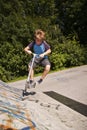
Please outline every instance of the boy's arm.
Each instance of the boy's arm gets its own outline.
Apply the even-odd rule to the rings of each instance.
[[[39,56],[43,58],[45,56],[51,53],[51,49],[50,48],[42,54]]]
[[[44,54],[44,56],[50,54],[51,53],[51,49],[50,48],[42,54]]]
[[[24,51],[29,54],[31,55],[32,54],[32,50],[34,43],[35,42],[31,42],[28,46],[24,48]]]
[[[51,49],[49,44],[45,41],[44,40],[45,52],[43,54],[45,55],[43,56],[50,54],[51,53]]]
[[[42,57],[43,57],[51,53],[51,49],[49,44],[45,41],[44,40],[45,52],[39,56]]]
[[[24,50],[26,53],[31,55],[32,53],[32,52],[29,47],[30,46],[28,46],[24,48]]]

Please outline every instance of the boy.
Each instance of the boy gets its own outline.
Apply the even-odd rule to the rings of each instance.
[[[34,81],[34,70],[37,65],[42,65],[44,67],[44,71],[41,77],[37,82],[39,85],[41,83],[46,76],[50,70],[51,65],[48,59],[48,56],[47,55],[51,53],[51,50],[49,44],[44,40],[45,38],[45,32],[40,29],[39,29],[35,31],[34,37],[34,41],[30,43],[27,47],[25,47],[24,51],[30,55],[33,53],[38,54],[40,58],[39,60],[39,58],[35,58],[34,65],[33,63],[33,68],[31,72],[30,79],[30,83],[32,83],[33,85]],[[33,60],[31,60],[28,66],[30,67],[28,68],[30,68],[32,61]],[[36,86],[36,83],[35,84]]]

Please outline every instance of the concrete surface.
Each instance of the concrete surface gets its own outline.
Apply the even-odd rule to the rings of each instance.
[[[25,104],[26,109],[28,109],[29,110],[31,119],[35,122],[36,126],[35,130],[87,130],[87,65],[82,66],[61,71],[49,74],[48,75],[41,85],[39,85],[35,88],[27,91],[32,91],[36,93],[33,95],[30,94],[26,100],[22,102]],[[24,89],[25,84],[25,80],[21,80],[23,81],[18,81],[13,83],[9,83],[9,85],[20,89]],[[36,77],[35,80],[37,80],[41,77]]]

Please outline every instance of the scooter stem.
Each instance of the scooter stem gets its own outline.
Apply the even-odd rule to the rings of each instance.
[[[37,54],[34,54],[33,52],[33,57],[31,66],[30,67],[29,74],[28,75],[27,82],[30,82],[30,77],[33,66],[35,58]]]

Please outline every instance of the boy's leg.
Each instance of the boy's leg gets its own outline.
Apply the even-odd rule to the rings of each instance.
[[[50,70],[50,65],[46,65],[43,73],[41,77],[41,79],[44,79],[49,72]]]
[[[34,69],[31,70],[30,81],[32,81],[34,80]]]
[[[44,59],[42,62],[42,65],[45,66],[44,72],[43,72],[41,77],[38,81],[38,83],[41,83],[45,77],[46,77],[50,70],[51,66],[51,65],[48,59]]]

